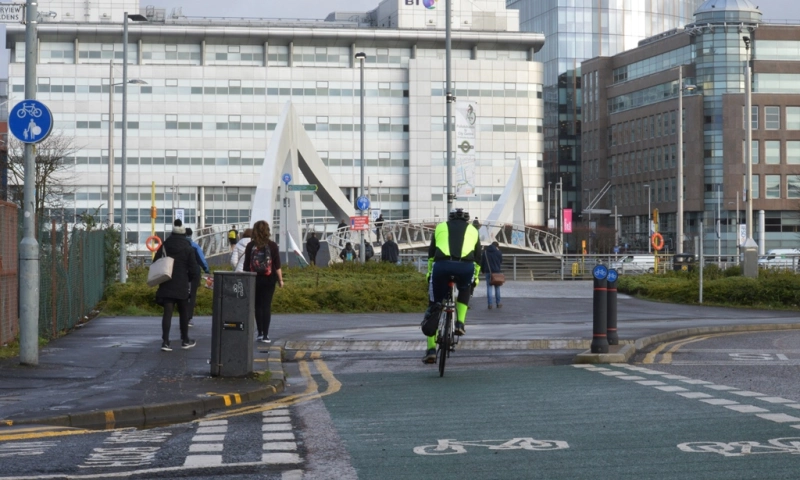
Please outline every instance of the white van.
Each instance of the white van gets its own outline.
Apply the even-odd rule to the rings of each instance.
[[[618,271],[621,274],[653,273],[655,269],[655,256],[646,254],[642,255],[623,255],[618,260],[611,263],[611,267]]]
[[[760,257],[758,261],[759,267],[766,268],[786,268],[796,270],[800,265],[800,249],[772,249],[767,252],[766,256]]]

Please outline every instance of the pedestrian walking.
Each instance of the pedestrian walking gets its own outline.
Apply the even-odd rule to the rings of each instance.
[[[354,261],[356,257],[356,253],[351,243],[347,242],[344,249],[340,253],[339,258],[345,262],[350,262]]]
[[[235,272],[244,272],[244,256],[246,247],[251,240],[253,228],[248,228],[243,232],[241,240],[238,241],[231,254],[230,262]]]
[[[376,231],[375,229],[376,235],[376,243],[379,244],[381,243],[381,237],[384,220],[382,213],[381,213],[377,219],[375,221]]]
[[[270,227],[266,221],[260,220],[253,225],[252,238],[245,250],[244,271],[256,272],[255,299],[255,315],[258,334],[256,341],[263,343],[270,343],[269,332],[271,321],[271,306],[276,286],[284,287],[282,275],[279,250],[278,246],[271,238]]]
[[[499,310],[502,306],[500,285],[492,285],[490,280],[493,273],[502,273],[502,253],[499,248],[499,244],[496,240],[484,250],[481,265],[481,270],[485,275],[485,279],[487,291],[488,309],[492,309],[494,302]]]
[[[393,241],[393,235],[390,233],[386,235],[386,240],[381,246],[381,261],[395,264],[399,264],[399,248],[396,242]]]
[[[311,265],[316,265],[316,256],[320,248],[320,244],[319,240],[316,236],[315,232],[311,231],[309,239],[308,237],[306,248],[309,256],[309,260]]]
[[[171,257],[174,261],[171,279],[159,285],[156,295],[156,303],[164,308],[162,319],[162,342],[161,351],[172,352],[169,338],[173,313],[174,309],[177,308],[180,320],[181,348],[190,349],[196,345],[196,341],[190,338],[188,332],[189,315],[188,306],[188,300],[190,292],[190,283],[198,273],[198,267],[194,250],[190,243],[186,241],[186,231],[180,219],[174,221],[172,233],[163,243],[154,256],[154,261],[166,256]]]
[[[472,224],[477,230],[480,230],[481,225],[478,219],[478,217],[474,217]]]
[[[229,246],[231,250],[232,251],[238,240],[238,232],[235,226],[236,225],[232,225],[230,230],[228,232],[227,236],[229,244]]]
[[[193,316],[197,301],[197,293],[202,275],[200,271],[210,274],[210,270],[202,249],[197,243],[192,240],[193,232],[191,228],[185,227],[186,238],[194,249],[196,261],[198,266],[195,277],[192,280],[190,284],[190,295],[188,301],[188,318],[189,316],[188,326],[193,328]]]

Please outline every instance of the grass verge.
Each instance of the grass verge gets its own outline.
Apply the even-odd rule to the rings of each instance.
[[[374,313],[423,312],[427,306],[427,288],[424,275],[418,273],[413,266],[400,266],[384,263],[370,262],[365,265],[357,264],[339,264],[324,268],[311,267],[282,269],[285,287],[276,289],[272,307],[272,313]],[[156,288],[146,286],[147,269],[142,268],[130,270],[127,284],[113,284],[106,291],[105,299],[99,307],[104,316],[160,316],[164,310],[154,303]],[[196,315],[212,315],[213,291],[202,287],[198,290],[198,302],[195,311]]]

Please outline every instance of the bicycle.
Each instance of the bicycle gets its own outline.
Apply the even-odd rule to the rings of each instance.
[[[450,352],[454,351],[459,337],[454,334],[455,326],[456,309],[455,304],[455,279],[452,275],[448,282],[448,290],[443,302],[436,342],[437,344],[437,360],[440,376],[444,375],[446,360],[449,356]]]
[[[19,109],[18,109],[16,113],[19,118],[25,118],[29,114],[35,118],[41,117],[43,112],[36,105],[32,104],[23,103],[23,106]]]
[[[461,441],[453,439],[439,439],[437,445],[426,445],[415,447],[413,450],[415,454],[432,456],[437,455],[445,455],[462,454],[467,452],[466,447],[484,447],[490,450],[500,451],[517,450],[540,451],[550,451],[555,450],[568,449],[569,445],[566,441],[550,440],[539,440],[528,437],[514,438],[508,440],[493,440]]]

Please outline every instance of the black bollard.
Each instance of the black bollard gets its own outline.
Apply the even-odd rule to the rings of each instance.
[[[596,275],[594,278],[593,308],[593,338],[591,344],[591,353],[608,353],[609,349],[609,344],[607,338],[607,281],[604,274],[602,279],[598,279]]]
[[[617,330],[617,283],[616,276],[613,276],[614,280],[611,282],[612,275],[610,273],[607,283],[607,341],[609,345],[619,345],[619,340]]]

